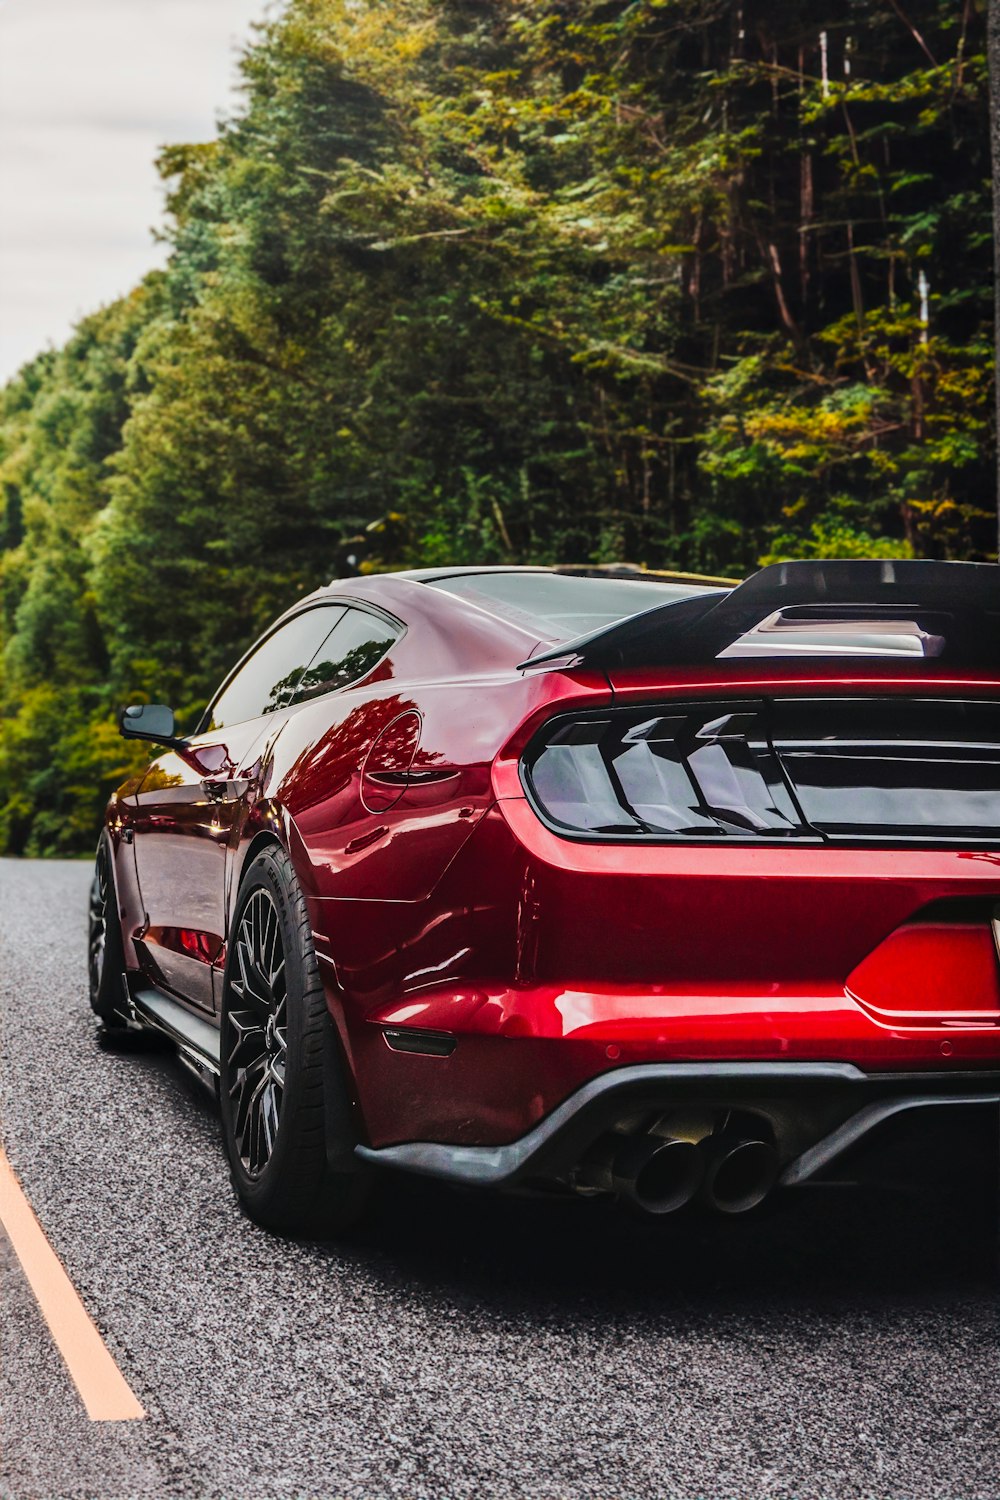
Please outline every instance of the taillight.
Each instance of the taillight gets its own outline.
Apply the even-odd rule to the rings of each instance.
[[[560,832],[606,839],[816,839],[816,835],[804,825],[772,749],[764,723],[762,703],[744,702],[670,706],[658,711],[649,707],[569,715],[551,719],[529,746],[522,760],[522,777],[528,797],[542,820]]]

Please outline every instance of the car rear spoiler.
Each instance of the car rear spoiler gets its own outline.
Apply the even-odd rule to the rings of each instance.
[[[555,664],[604,668],[704,664],[723,656],[837,656],[841,655],[931,657],[965,668],[1000,669],[1000,564],[901,560],[789,561],[766,567],[730,591],[714,591],[660,605],[539,653],[520,665],[527,670]]]

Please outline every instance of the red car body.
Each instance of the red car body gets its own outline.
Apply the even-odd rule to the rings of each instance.
[[[347,687],[217,730],[205,727],[113,796],[107,814],[127,975],[126,1013],[168,1031],[199,1064],[212,1067],[228,935],[242,869],[267,840],[288,850],[307,902],[330,1012],[348,1069],[362,1157],[466,1182],[513,1186],[545,1182],[592,1189],[616,1184],[600,1142],[625,1142],[636,1127],[697,1142],[727,1130],[765,1140],[785,1183],[803,1182],[886,1117],[909,1110],[1000,1101],[1000,981],[993,910],[1000,902],[1000,675],[988,649],[845,654],[762,652],[752,611],[739,623],[745,654],[693,647],[662,662],[615,647],[568,649],[510,604],[477,594],[474,568],[463,574],[395,574],[339,581],[282,617],[332,603],[371,609],[390,623],[394,638],[373,669]],[[576,773],[572,736],[619,736],[601,764],[621,765],[620,750],[652,766],[639,742],[652,723],[690,739],[705,768],[692,820],[721,819],[718,830],[639,833],[564,826],[538,791]],[[905,616],[924,644],[963,620],[963,565],[913,565],[957,569],[952,594],[872,606],[891,627]],[[858,613],[866,584],[829,594],[840,629],[873,629]],[[961,826],[941,827],[934,809],[962,804]],[[759,764],[775,804],[755,813]],[[985,613],[973,634],[991,636],[1000,617]],[[917,746],[913,724],[944,724]],[[693,588],[691,601],[736,599]],[[871,822],[883,802],[896,821]],[[852,825],[854,798],[869,809]]]

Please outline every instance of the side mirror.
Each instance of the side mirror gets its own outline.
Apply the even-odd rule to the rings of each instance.
[[[118,719],[120,733],[124,738],[152,741],[174,747],[184,745],[184,741],[175,737],[175,717],[172,708],[162,704],[130,705],[119,710]]]

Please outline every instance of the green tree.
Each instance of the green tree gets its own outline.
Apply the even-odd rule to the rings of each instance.
[[[984,9],[976,0],[806,0],[793,12],[778,0],[293,0],[244,57],[244,105],[213,141],[165,149],[170,264],[122,301],[85,322],[64,350],[34,360],[0,396],[0,612],[5,668],[0,700],[0,845],[35,853],[86,848],[107,790],[130,766],[110,718],[116,700],[166,698],[191,720],[229,663],[277,610],[334,574],[350,537],[368,539],[367,567],[454,562],[632,561],[731,574],[786,555],[989,556],[994,546],[992,250]]]

